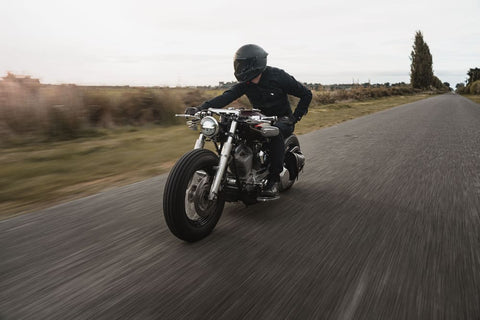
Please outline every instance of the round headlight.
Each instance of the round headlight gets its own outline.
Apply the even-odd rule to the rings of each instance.
[[[219,125],[217,121],[214,117],[208,116],[205,117],[201,119],[201,132],[206,136],[211,138],[217,134],[219,130]]]

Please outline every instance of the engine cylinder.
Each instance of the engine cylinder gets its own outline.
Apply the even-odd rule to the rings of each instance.
[[[252,151],[248,146],[242,144],[238,146],[237,146],[234,152],[234,156],[237,173],[239,177],[244,178],[248,176],[252,169],[253,156],[253,152]]]

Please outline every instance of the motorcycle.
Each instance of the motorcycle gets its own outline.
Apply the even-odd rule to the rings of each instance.
[[[279,134],[279,129],[273,125],[278,119],[274,116],[265,116],[255,109],[222,109],[210,108],[193,114],[177,114],[176,116],[186,117],[189,128],[196,129],[200,126],[200,134],[193,149],[182,156],[171,170],[166,182],[163,198],[163,212],[168,227],[176,237],[189,242],[198,241],[211,233],[220,218],[226,202],[242,201],[247,206],[258,202],[272,200],[260,196],[267,183],[269,172],[270,157],[268,145],[270,138]],[[304,166],[305,158],[301,152],[299,141],[293,133],[285,139],[285,147],[284,168],[280,175],[280,192],[291,188]],[[205,148],[205,141],[212,141],[215,152]]]

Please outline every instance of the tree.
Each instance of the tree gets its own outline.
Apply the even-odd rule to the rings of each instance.
[[[463,83],[457,83],[456,86],[456,92],[460,94],[463,94],[465,90],[465,84]]]
[[[435,88],[440,90],[444,89],[444,85],[440,79],[436,76],[434,74],[431,85]]]
[[[433,74],[432,63],[432,56],[429,49],[428,45],[423,41],[423,35],[421,31],[417,31],[415,37],[413,48],[410,59],[411,59],[411,71],[410,76],[411,84],[414,88],[425,89],[429,88],[433,83],[434,78]]]
[[[480,68],[471,68],[467,73],[467,74],[469,77],[467,80],[467,86],[472,84],[474,82],[478,80],[480,80]]]
[[[478,80],[469,85],[469,92],[467,93],[478,95],[480,95],[480,80]]]

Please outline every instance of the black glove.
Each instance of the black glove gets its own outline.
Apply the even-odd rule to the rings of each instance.
[[[186,114],[190,115],[194,115],[200,110],[196,107],[187,107],[184,112]]]
[[[288,116],[285,116],[278,118],[277,122],[280,123],[290,126],[293,126],[295,124],[294,119],[292,115]]]
[[[296,124],[299,120],[300,122],[301,117],[296,116],[296,115],[293,114],[289,116],[289,118],[293,125],[294,124]]]

